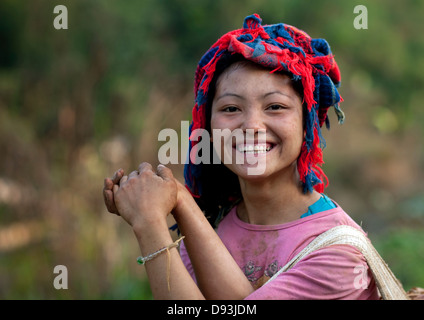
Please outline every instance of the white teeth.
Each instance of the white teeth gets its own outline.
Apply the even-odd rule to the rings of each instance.
[[[256,154],[261,153],[265,153],[271,150],[271,146],[261,145],[238,145],[237,149],[238,149],[239,152],[250,153],[254,153]]]

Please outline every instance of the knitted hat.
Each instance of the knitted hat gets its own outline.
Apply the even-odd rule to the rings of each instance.
[[[190,126],[190,137],[195,129],[203,129],[207,126],[206,121],[206,108],[208,100],[209,87],[216,71],[217,62],[223,57],[234,54],[242,55],[246,59],[267,68],[272,72],[280,71],[289,73],[294,81],[300,81],[303,88],[303,102],[306,106],[305,123],[305,137],[297,163],[297,167],[303,187],[305,193],[314,189],[321,193],[328,184],[327,178],[320,167],[323,163],[322,148],[326,145],[320,130],[324,122],[329,128],[329,120],[327,114],[329,107],[334,106],[340,124],[344,122],[344,115],[338,105],[342,100],[337,90],[341,81],[340,72],[327,41],[323,39],[313,39],[303,31],[286,24],[263,25],[258,13],[245,18],[243,28],[226,33],[206,52],[199,62],[195,76],[195,105],[192,112],[192,122]],[[195,197],[200,197],[202,192],[202,183],[199,179],[203,164],[194,164],[189,157],[184,172],[186,186]],[[190,139],[189,154],[198,142]]]

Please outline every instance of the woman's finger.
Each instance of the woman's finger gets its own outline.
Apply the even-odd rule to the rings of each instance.
[[[138,172],[141,173],[144,171],[152,170],[152,168],[151,164],[147,162],[144,162],[140,164],[138,168]]]
[[[112,190],[113,184],[114,184],[112,180],[109,178],[105,178],[104,181],[104,186],[103,190]]]
[[[124,170],[122,169],[118,169],[114,174],[112,178],[112,182],[115,184],[118,184],[121,179],[124,175]]]
[[[111,213],[113,213],[119,215],[119,213],[114,202],[114,199],[112,190],[104,190],[103,192],[104,200],[107,210]],[[115,186],[118,187],[117,185],[113,185],[113,189]]]
[[[128,176],[124,175],[120,180],[119,183],[120,186],[128,180]],[[114,189],[115,191],[115,186],[116,186],[118,185],[114,185]]]
[[[105,205],[107,209],[110,213],[114,213],[118,214],[118,212],[114,203],[114,200],[112,191],[114,184],[110,178],[105,178],[104,182],[103,195]]]
[[[133,171],[129,174],[128,179],[130,179],[134,177],[138,176],[138,171]]]
[[[172,172],[172,170],[161,164],[159,164],[157,168],[157,175],[160,176],[163,180],[168,181],[173,180],[174,178]]]

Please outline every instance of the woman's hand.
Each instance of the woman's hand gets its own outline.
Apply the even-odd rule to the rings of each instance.
[[[119,184],[113,184],[113,198],[117,211],[127,223],[128,223],[134,228],[144,228],[155,222],[166,222],[166,216],[175,208],[177,201],[177,185],[170,169],[162,165],[158,165],[157,172],[152,171],[152,166],[145,162],[139,165],[138,171],[133,171],[128,176],[124,176],[120,179]]]
[[[127,223],[131,225],[138,241],[142,255],[146,256],[172,244],[173,240],[169,232],[166,219],[167,215],[175,208],[177,201],[178,187],[170,169],[162,165],[158,165],[156,173],[152,170],[152,166],[148,163],[141,163],[137,171],[132,172],[127,176],[122,176],[124,171],[118,170],[112,179],[105,179],[105,185],[103,190],[105,203],[109,211],[120,215]],[[167,254],[162,254],[149,261],[145,266],[154,299],[169,299],[175,300],[180,299],[204,299],[204,297],[186,269],[177,250],[168,249]]]
[[[106,207],[109,212],[112,213],[119,215],[118,209],[117,209],[114,201],[113,190],[114,185],[118,185],[119,187],[119,183],[121,179],[124,175],[124,173],[123,169],[118,169],[114,174],[112,178],[105,178],[104,183],[103,192],[103,196]]]
[[[103,192],[104,202],[106,207],[109,212],[115,214],[120,215],[115,203],[113,189],[116,184],[119,188],[120,180],[124,177],[124,173],[123,169],[118,169],[111,178],[105,178],[104,183]],[[183,211],[183,207],[186,202],[193,201],[192,196],[185,186],[180,182],[174,178],[177,186],[178,193],[177,198],[177,202],[172,213],[175,217]]]

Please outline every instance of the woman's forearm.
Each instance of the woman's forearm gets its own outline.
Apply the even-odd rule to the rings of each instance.
[[[205,299],[197,286],[186,269],[176,248],[171,248],[164,251],[151,260],[146,262],[145,265],[147,274],[154,299],[159,300],[171,299],[172,300],[192,300]],[[140,226],[134,226],[133,229],[140,247],[141,253],[144,257],[149,255],[157,251],[162,248],[167,247],[173,242],[166,223],[151,222]]]
[[[243,299],[253,291],[253,288],[248,280],[205,217],[203,213],[191,196],[187,196],[180,204],[174,214],[174,216],[182,233],[185,237],[184,242],[186,247],[195,272],[198,285],[204,296],[208,299],[226,299],[230,300]]]
[[[166,214],[174,208],[173,215],[185,237],[184,241],[196,275],[198,287],[186,269],[177,250],[173,248],[160,254],[145,264],[154,299],[243,299],[253,291],[252,286],[205,217],[195,201],[182,184],[177,183],[178,194],[176,207],[172,196],[175,186],[172,174],[169,169],[158,167],[157,176],[152,172],[150,164],[142,163],[139,167],[138,173],[133,171],[129,176],[121,177],[123,172],[116,173],[113,180],[105,181],[104,194],[105,202],[110,212],[118,213],[125,221],[131,225],[138,241],[142,255],[147,256],[173,243],[166,221]]]

